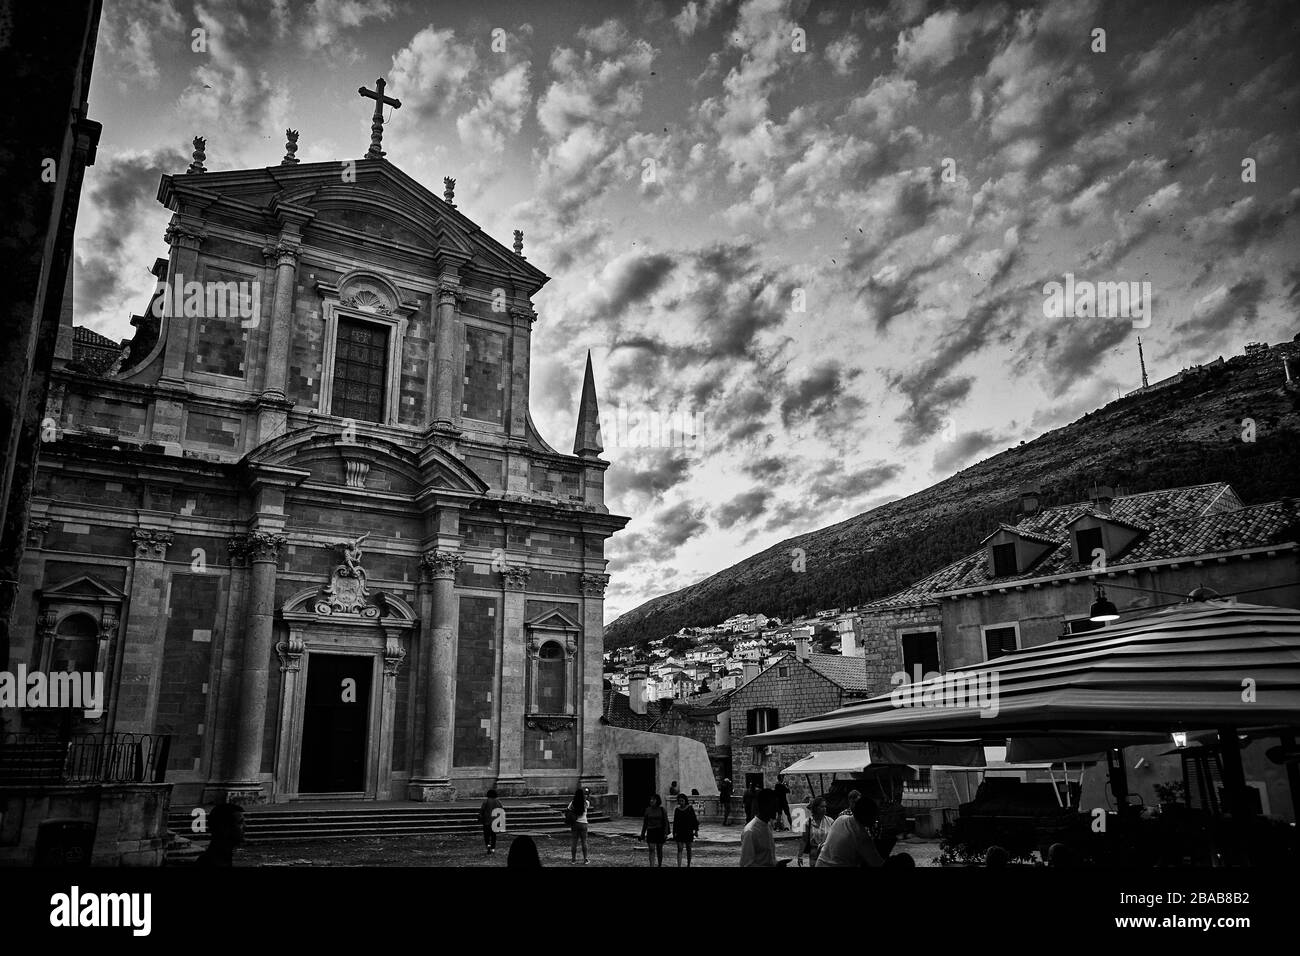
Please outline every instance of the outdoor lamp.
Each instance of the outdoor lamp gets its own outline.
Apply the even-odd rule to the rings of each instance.
[[[1187,746],[1187,732],[1175,732],[1171,734],[1174,746],[1181,749]]]
[[[1106,598],[1103,586],[1097,585],[1095,599],[1091,606],[1089,620],[1095,622],[1103,623],[1119,619],[1120,615],[1115,605]]]

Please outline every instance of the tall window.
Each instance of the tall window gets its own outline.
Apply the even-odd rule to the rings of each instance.
[[[539,712],[545,714],[561,714],[565,712],[565,665],[564,656],[559,644],[552,641],[545,644],[538,650],[537,683],[537,703]]]
[[[1014,543],[995,544],[992,549],[994,577],[1000,577],[1017,574],[1016,552]]]
[[[383,422],[386,391],[388,341],[389,329],[377,324],[339,317],[331,409],[332,415],[362,421]]]
[[[85,614],[74,614],[60,623],[53,644],[49,667],[50,672],[93,672],[96,663],[98,628],[94,619]]]

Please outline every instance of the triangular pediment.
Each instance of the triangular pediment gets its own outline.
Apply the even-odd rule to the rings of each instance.
[[[539,630],[552,630],[575,631],[580,629],[578,623],[557,609],[550,609],[524,622],[526,627]]]
[[[549,279],[541,270],[486,233],[458,209],[386,160],[357,160],[346,163],[331,162],[164,176],[158,194],[159,201],[174,211],[181,208],[259,221],[261,230],[275,232],[277,212],[287,210],[304,218],[303,237],[310,245],[313,232],[350,233],[364,239],[420,250],[466,265],[472,270],[507,280],[531,296]]]
[[[39,595],[43,598],[89,597],[99,599],[120,600],[126,596],[123,592],[102,582],[91,576],[82,574],[41,590]]]

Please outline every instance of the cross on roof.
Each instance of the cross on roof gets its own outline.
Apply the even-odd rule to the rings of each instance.
[[[358,93],[363,97],[375,100],[375,107],[372,119],[371,135],[371,144],[365,158],[370,159],[382,159],[385,154],[381,147],[383,124],[382,106],[386,104],[398,109],[402,105],[399,99],[389,97],[384,95],[386,81],[381,77],[376,80],[376,91],[371,91],[363,86],[358,88]]]

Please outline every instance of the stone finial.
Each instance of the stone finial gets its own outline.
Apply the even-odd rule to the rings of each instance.
[[[456,181],[453,177],[444,177],[444,200],[446,204],[454,208],[456,204],[454,202],[454,193]]]
[[[204,167],[206,140],[204,137],[196,136],[193,140],[193,160],[186,171],[189,173],[204,173],[208,170]]]
[[[299,131],[291,129],[286,129],[286,152],[281,162],[281,165],[294,165],[300,163],[296,156],[298,145]]]
[[[523,231],[516,229],[514,232],[514,240],[513,249],[516,254],[523,258]]]

